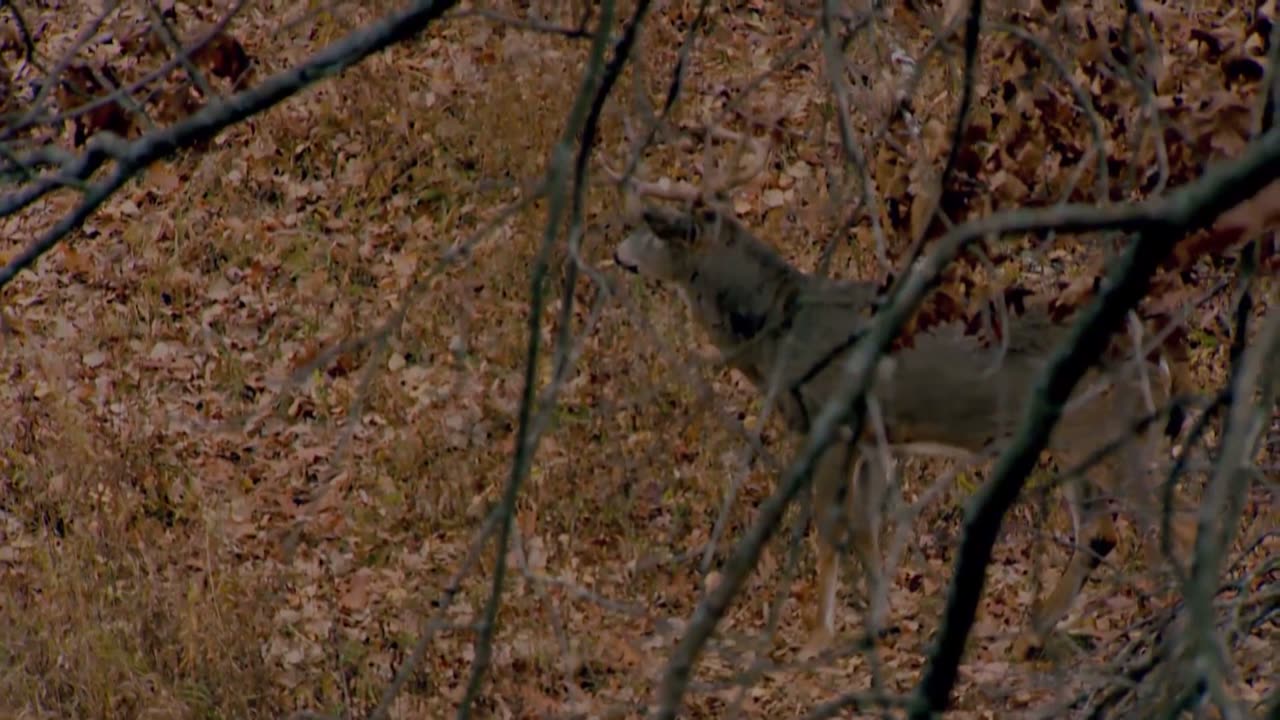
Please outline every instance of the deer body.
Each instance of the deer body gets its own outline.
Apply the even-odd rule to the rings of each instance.
[[[687,213],[648,208],[639,227],[615,250],[618,265],[674,286],[726,360],[778,406],[790,430],[802,435],[836,389],[843,371],[841,359],[868,327],[877,300],[874,283],[830,280],[797,270],[735,221],[707,208]],[[870,394],[891,447],[923,449],[966,457],[988,454],[1005,446],[1021,422],[1036,381],[1069,328],[1054,323],[1043,309],[1033,309],[1006,322],[1003,343],[983,343],[954,324],[916,335],[913,345],[881,359]],[[876,488],[881,469],[865,446],[875,426],[868,422],[860,443],[847,432],[818,459],[812,484],[820,595],[809,646],[822,647],[834,632],[839,550],[847,546],[861,559],[870,583],[878,582]],[[1051,435],[1049,449],[1076,462],[1106,444],[1126,439],[1136,421],[1169,397],[1168,375],[1147,363],[1127,363],[1111,374],[1096,368],[1080,385]],[[1089,574],[1116,542],[1109,513],[1098,513],[1092,492],[1068,492],[1077,546],[1066,570],[1046,601],[1033,612],[1033,628],[1042,635],[1066,613]],[[1145,467],[1142,442],[1125,442],[1125,463],[1108,462],[1090,474],[1088,489],[1120,490],[1133,485],[1125,474]],[[1134,493],[1143,505],[1150,505],[1145,490]]]

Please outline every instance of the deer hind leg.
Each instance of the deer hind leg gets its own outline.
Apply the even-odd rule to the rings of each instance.
[[[850,524],[850,549],[865,575],[867,594],[867,613],[866,622],[876,633],[883,629],[883,604],[876,602],[876,594],[885,591],[879,543],[881,512],[884,484],[887,480],[887,471],[877,459],[876,450],[871,448],[864,454],[860,454],[853,470],[853,492],[849,493],[846,511],[852,520]]]
[[[819,458],[815,466],[812,483],[812,499],[813,537],[817,558],[818,594],[815,611],[810,624],[810,634],[805,646],[805,653],[814,653],[826,648],[834,636],[835,626],[835,612],[839,575],[839,555],[841,530],[848,523],[840,499],[849,494],[847,467],[851,459],[849,446],[836,440]]]
[[[1117,542],[1117,535],[1113,521],[1104,498],[1099,498],[1092,484],[1083,481],[1069,484],[1066,489],[1073,523],[1073,550],[1067,565],[1053,589],[1044,601],[1037,604],[1032,613],[1032,629],[1042,640],[1068,612],[1091,574],[1112,550]]]
[[[829,646],[834,635],[836,594],[838,587],[838,558],[835,547],[824,538],[821,532],[816,527],[812,535],[817,557],[818,595],[816,608],[810,623],[809,635],[804,648],[805,654],[815,654]],[[821,510],[815,506],[815,511]]]

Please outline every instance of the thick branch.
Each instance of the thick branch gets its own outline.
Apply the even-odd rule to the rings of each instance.
[[[1225,419],[1222,445],[1213,475],[1201,500],[1190,582],[1186,592],[1191,621],[1191,644],[1198,656],[1196,682],[1204,682],[1225,718],[1238,717],[1242,714],[1223,688],[1226,661],[1215,638],[1213,599],[1217,592],[1224,557],[1238,526],[1249,481],[1252,477],[1249,466],[1257,448],[1257,441],[1267,423],[1276,389],[1267,365],[1273,365],[1280,345],[1280,312],[1271,311],[1253,345],[1245,348],[1232,372],[1230,391],[1233,401]],[[1261,389],[1261,397],[1255,402],[1255,393]],[[1236,343],[1244,343],[1242,331]]]
[[[984,586],[987,568],[1004,516],[1019,494],[1076,384],[1101,353],[1114,332],[1120,328],[1126,313],[1145,295],[1148,279],[1171,248],[1170,233],[1154,231],[1141,234],[1112,274],[1109,285],[1075,326],[1067,342],[1055,352],[1046,375],[1039,380],[1031,403],[1013,443],[999,458],[991,481],[983,486],[966,513],[961,549],[953,575],[939,639],[931,653],[928,667],[919,688],[909,717],[924,720],[945,709]]]

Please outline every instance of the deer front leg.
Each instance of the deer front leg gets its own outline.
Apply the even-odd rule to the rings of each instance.
[[[873,460],[875,450],[859,454],[854,464],[852,492],[849,493],[846,511],[851,520],[849,529],[851,549],[865,575],[867,595],[866,600],[867,615],[865,619],[868,632],[880,632],[884,630],[884,613],[888,608],[882,603],[877,602],[877,593],[888,592],[883,584],[880,549],[879,545],[881,500],[887,473],[880,463]]]
[[[818,598],[810,622],[809,635],[801,652],[802,656],[812,657],[829,647],[834,636],[835,624],[835,604],[837,596],[839,569],[836,549],[826,540],[816,526],[812,535],[817,556]]]
[[[839,585],[840,550],[846,547],[846,537],[853,543],[855,552],[869,568],[875,565],[875,532],[862,518],[864,499],[859,497],[861,485],[855,481],[850,471],[854,463],[855,451],[851,442],[841,441],[833,444],[819,459],[815,469],[813,484],[814,543],[817,556],[818,586],[817,606],[812,619],[809,639],[805,646],[805,654],[812,654],[828,647],[835,634],[837,597]]]

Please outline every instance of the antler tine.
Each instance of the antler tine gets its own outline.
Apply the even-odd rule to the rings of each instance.
[[[737,166],[750,148],[754,161],[746,167],[731,175],[721,183],[714,185],[714,194],[721,195],[750,181],[766,168],[772,144],[767,144],[759,138],[752,137],[718,126],[712,126],[709,130],[709,137],[724,141],[733,141],[738,143],[732,158],[731,166]]]
[[[602,160],[600,165],[605,174],[614,182],[625,186],[629,203],[634,196],[653,198],[691,204],[713,204],[726,196],[728,191],[744,184],[762,172],[767,164],[770,147],[763,144],[760,140],[717,126],[707,128],[706,137],[724,141],[735,141],[739,143],[733,158],[733,164],[737,165],[748,148],[752,148],[753,163],[724,179],[706,177],[702,187],[685,181],[676,181],[663,177],[655,181],[640,180],[634,176],[626,177]]]
[[[681,127],[680,131],[703,142],[709,155],[712,140],[737,143],[730,161],[721,167],[738,167],[737,173],[722,174],[709,171],[704,175],[704,194],[708,201],[715,199],[727,199],[729,191],[747,183],[762,172],[767,164],[772,145],[759,138],[748,136],[719,125]],[[739,167],[744,155],[753,161],[745,167]]]
[[[644,196],[673,201],[692,202],[701,199],[702,193],[697,187],[690,183],[682,181],[674,181],[664,177],[656,181],[639,180],[634,176],[626,178],[603,161],[599,164],[604,172],[613,182],[626,185],[628,191]]]

